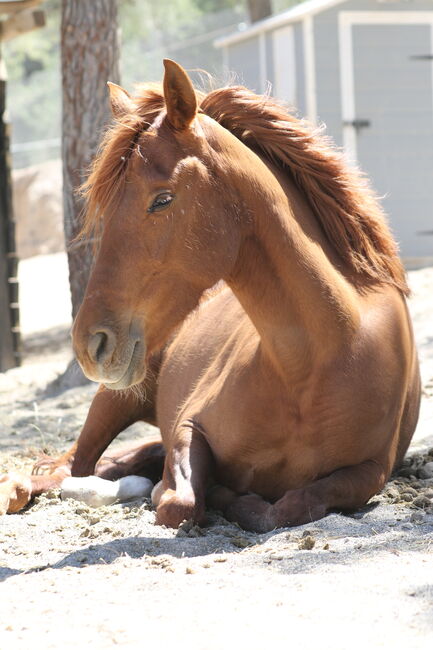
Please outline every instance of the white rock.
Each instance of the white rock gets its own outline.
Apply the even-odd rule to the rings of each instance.
[[[154,484],[148,479],[140,476],[130,475],[122,478],[116,481],[109,481],[96,476],[82,477],[69,477],[64,480],[61,486],[61,498],[66,499],[71,498],[84,503],[92,507],[96,507],[112,504],[116,502],[122,502],[141,497],[146,497],[150,495]]]

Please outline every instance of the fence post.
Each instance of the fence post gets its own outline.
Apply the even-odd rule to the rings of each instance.
[[[10,139],[9,125],[5,122],[6,94],[6,70],[0,52],[0,372],[4,371],[20,364],[21,359],[20,348],[20,339],[17,271],[18,261],[15,249],[15,226],[13,218],[12,203],[11,174],[9,145]]]

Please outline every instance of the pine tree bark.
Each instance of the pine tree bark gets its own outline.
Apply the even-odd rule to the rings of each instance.
[[[62,0],[61,45],[62,90],[63,96],[62,137],[64,225],[68,256],[72,309],[72,316],[75,317],[83,298],[92,263],[92,248],[90,244],[79,241],[74,241],[80,231],[83,202],[76,192],[84,179],[96,150],[103,130],[110,118],[107,85],[108,80],[119,83],[119,51],[117,17],[117,0]]]

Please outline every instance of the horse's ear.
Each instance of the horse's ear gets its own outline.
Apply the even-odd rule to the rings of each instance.
[[[163,59],[165,71],[163,86],[168,122],[177,130],[183,130],[189,127],[195,116],[197,111],[197,102],[195,92],[190,79],[184,69],[177,63],[169,59]]]
[[[113,115],[116,119],[120,119],[126,115],[134,112],[135,106],[128,92],[120,86],[111,82],[107,82],[111,108]]]

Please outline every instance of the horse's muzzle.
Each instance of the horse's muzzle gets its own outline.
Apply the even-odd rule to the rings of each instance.
[[[108,388],[116,390],[127,388],[134,384],[141,382],[144,378],[146,373],[145,362],[145,352],[146,348],[142,336],[134,334],[131,330],[123,336],[117,335],[114,329],[104,324],[90,328],[86,342],[82,346],[77,342],[76,331],[74,332],[75,348],[77,358],[85,374],[89,379],[102,383]]]

